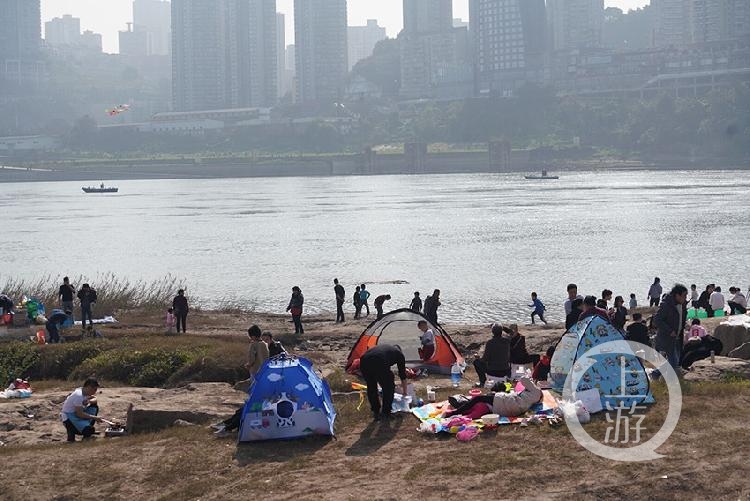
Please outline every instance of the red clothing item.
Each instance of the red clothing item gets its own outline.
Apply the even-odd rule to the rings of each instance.
[[[541,372],[545,372],[545,378],[549,371],[550,366],[551,362],[551,358],[544,354],[540,359],[538,363],[534,366],[532,374],[532,379],[538,381],[540,378]]]

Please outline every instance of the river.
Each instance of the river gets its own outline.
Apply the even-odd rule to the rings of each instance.
[[[108,272],[129,281],[154,280],[169,274],[182,278],[189,296],[207,307],[230,303],[265,312],[284,312],[293,284],[303,288],[308,312],[334,311],[332,279],[338,277],[347,290],[348,310],[355,284],[365,282],[373,295],[392,294],[386,309],[407,306],[415,290],[424,297],[437,287],[442,291],[441,321],[528,321],[530,293],[535,290],[548,308],[548,317],[560,321],[566,283],[577,282],[580,292],[598,295],[605,286],[626,297],[633,291],[642,305],[654,275],[668,287],[675,282],[718,285],[747,287],[750,282],[750,233],[747,222],[750,211],[750,171],[693,171],[565,172],[558,181],[528,181],[518,174],[486,174],[176,180],[134,180],[118,182],[119,194],[84,195],[78,182],[0,184],[0,207],[6,223],[0,243],[0,285],[9,277],[33,280],[49,274],[53,279],[82,276],[96,288],[97,279]]]

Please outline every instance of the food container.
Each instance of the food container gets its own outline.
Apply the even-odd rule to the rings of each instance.
[[[481,395],[482,393],[482,391],[480,389],[476,388],[475,389],[471,389],[468,394],[472,397],[477,397]]]
[[[480,417],[484,425],[497,425],[499,421],[499,415],[497,414],[487,414]]]

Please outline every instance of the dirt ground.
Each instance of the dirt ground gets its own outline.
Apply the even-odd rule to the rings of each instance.
[[[561,498],[594,499],[645,495],[657,499],[750,499],[746,453],[750,445],[745,416],[750,400],[750,384],[736,377],[738,364],[718,358],[711,370],[690,374],[683,383],[684,408],[676,431],[658,451],[664,458],[644,463],[613,462],[591,454],[574,441],[566,427],[507,425],[465,444],[454,438],[419,434],[417,419],[407,414],[388,422],[371,422],[366,406],[357,411],[358,395],[338,395],[334,398],[338,414],[335,439],[313,438],[302,440],[237,445],[234,438],[216,439],[203,424],[86,443],[65,444],[63,427],[52,419],[71,382],[45,382],[29,401],[0,402],[0,441],[4,435],[3,422],[11,422],[16,430],[37,438],[23,442],[17,439],[0,449],[0,499],[54,499],[240,499],[262,495],[280,499],[380,499],[476,497],[491,499]],[[293,351],[314,359],[323,372],[332,373],[343,364],[353,341],[369,322],[362,320],[336,325],[326,318],[309,318],[303,341],[294,343]],[[289,317],[240,313],[192,312],[189,319],[190,336],[244,336],[250,323],[285,337],[290,331]],[[467,354],[478,351],[489,336],[489,326],[447,325],[446,329]],[[152,332],[161,336],[160,315],[121,314],[121,325],[105,328],[105,333]],[[105,388],[102,397],[103,413],[118,414],[126,402],[145,398],[160,390]],[[562,334],[562,325],[548,328],[521,326],[531,350],[542,351]],[[666,392],[662,385],[654,385],[657,402],[646,413],[644,439],[654,433],[666,416]],[[608,424],[600,414],[585,429],[593,436],[603,437]],[[228,415],[236,402],[231,392],[212,405]],[[418,382],[420,393],[426,383],[446,387],[447,380],[432,376]],[[461,389],[468,390],[474,374],[469,369]],[[447,387],[438,393],[443,398],[454,391]],[[204,397],[190,396],[198,407]],[[25,423],[30,429],[18,430]]]

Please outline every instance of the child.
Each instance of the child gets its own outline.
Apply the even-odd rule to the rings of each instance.
[[[631,311],[637,307],[638,306],[636,298],[636,295],[633,293],[630,294],[629,308]]]
[[[169,307],[167,311],[165,320],[167,332],[166,330],[167,335],[173,333],[176,321],[176,318],[173,312],[173,308]]]
[[[696,340],[701,340],[708,335],[706,330],[701,324],[700,319],[696,318],[692,320],[692,324],[689,332],[689,336],[685,337],[684,343],[686,344],[691,341]]]
[[[551,359],[554,354],[555,346],[553,345],[548,348],[545,354],[541,357],[539,361],[534,367],[532,374],[532,380],[539,381],[548,379],[549,371],[550,371]]]
[[[538,315],[541,321],[546,325],[548,324],[544,318],[545,305],[538,299],[536,292],[532,292],[531,297],[533,303],[527,306],[535,308],[534,309],[531,314],[531,323],[533,324],[535,323],[534,319],[535,315]]]
[[[627,327],[625,339],[629,341],[637,342],[650,347],[649,329],[642,320],[642,313],[633,313],[633,322]]]
[[[414,297],[411,302],[410,307],[411,310],[418,313],[421,313],[422,307],[422,301],[420,297],[420,293],[417,291],[414,292]]]

